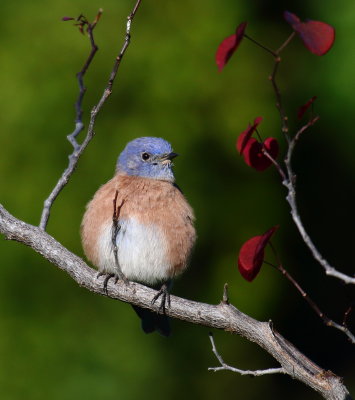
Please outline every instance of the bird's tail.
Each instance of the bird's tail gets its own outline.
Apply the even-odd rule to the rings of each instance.
[[[158,314],[149,310],[141,308],[137,306],[131,305],[141,320],[141,324],[142,328],[145,333],[151,333],[155,331],[159,332],[162,335],[166,337],[170,336],[171,330],[170,326],[169,319],[166,315],[162,314]]]

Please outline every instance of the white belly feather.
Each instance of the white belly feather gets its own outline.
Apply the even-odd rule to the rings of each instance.
[[[163,232],[157,227],[153,225],[144,225],[140,223],[134,218],[120,221],[120,229],[117,235],[118,261],[123,274],[130,280],[149,284],[153,284],[162,281],[166,281],[171,276],[171,267],[167,259],[167,244]],[[102,228],[99,238],[98,246],[99,258],[99,270],[108,273],[115,273],[116,270],[112,242],[112,223],[110,222]]]

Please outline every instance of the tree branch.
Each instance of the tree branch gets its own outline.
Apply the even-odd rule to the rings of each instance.
[[[84,129],[84,125],[82,119],[83,112],[82,105],[83,99],[87,89],[84,84],[84,77],[95,55],[98,50],[98,47],[95,42],[93,31],[102,15],[102,9],[100,9],[93,23],[89,23],[85,17],[84,22],[87,26],[87,32],[91,46],[91,50],[87,59],[83,66],[82,70],[77,73],[76,76],[78,81],[79,89],[79,93],[75,107],[76,113],[75,128],[73,132],[66,137],[72,145],[75,151],[79,150],[80,146],[77,141],[76,138],[80,132]],[[84,18],[82,15],[81,18]]]
[[[339,400],[350,399],[349,393],[340,378],[329,371],[325,371],[312,362],[277,332],[273,330],[269,323],[258,321],[241,312],[232,305],[222,301],[219,305],[211,305],[171,296],[171,307],[165,310],[167,315],[192,323],[223,330],[240,335],[251,341],[256,343],[274,357],[279,363],[286,374],[301,381],[321,394],[326,399]],[[103,279],[96,279],[96,271],[90,268],[83,260],[72,253],[42,229],[28,224],[12,216],[4,207],[0,205],[0,232],[8,239],[20,242],[30,247],[52,263],[67,273],[81,286],[92,292],[159,312],[159,306],[153,305],[151,301],[156,291],[139,284],[131,282],[128,285],[121,281],[116,284],[108,281],[107,294],[103,287]]]
[[[305,300],[326,326],[334,328],[344,333],[352,344],[355,344],[355,337],[346,325],[346,318],[345,319],[343,324],[341,325],[337,323],[330,318],[325,314],[308,294],[303,289],[300,285],[292,276],[283,266],[277,256],[276,251],[274,247],[270,241],[269,243],[270,247],[272,248],[273,252],[277,259],[277,264],[275,265],[266,261],[263,261],[267,264],[273,267],[283,274],[287,279],[296,289],[301,295],[304,300]],[[346,317],[346,312],[344,316]]]
[[[293,170],[291,161],[295,146],[297,143],[301,135],[311,126],[319,120],[319,115],[313,118],[306,124],[299,129],[293,138],[289,140],[287,153],[284,161],[286,168],[286,172],[281,166],[270,154],[264,146],[262,150],[263,154],[271,161],[280,175],[282,180],[282,184],[287,188],[288,192],[286,199],[290,206],[292,218],[304,242],[311,252],[313,256],[324,268],[326,275],[332,276],[337,278],[348,284],[355,284],[355,277],[352,277],[340,272],[330,265],[322,256],[314,244],[312,240],[306,231],[302,222],[298,209],[296,199],[296,176]],[[339,325],[337,329],[344,331],[344,327]],[[351,340],[354,340],[352,336]]]
[[[115,79],[122,59],[130,43],[131,24],[142,0],[137,0],[133,9],[127,19],[126,33],[124,43],[116,59],[106,87],[98,103],[92,108],[89,125],[86,136],[81,145],[78,145],[75,138],[83,128],[81,106],[82,98],[85,92],[83,85],[82,79],[97,50],[97,47],[94,41],[93,34],[93,30],[99,18],[100,11],[93,24],[88,24],[88,32],[92,48],[88,58],[83,68],[77,75],[80,90],[78,100],[76,104],[77,114],[76,126],[74,132],[68,136],[68,140],[72,143],[74,149],[73,153],[69,156],[69,163],[67,169],[65,170],[47,199],[45,200],[40,222],[39,227],[45,231],[49,219],[51,207],[59,194],[68,182],[71,176],[75,170],[80,157],[95,134],[94,127],[97,115],[112,92],[112,87]]]
[[[74,131],[67,136],[68,141],[73,145],[73,152],[69,157],[69,163],[67,168],[63,173],[61,177],[58,181],[47,199],[45,200],[40,222],[40,227],[45,230],[49,219],[51,208],[55,200],[68,181],[75,169],[80,156],[86,146],[84,147],[78,143],[76,139],[79,134],[84,128],[84,124],[82,120],[82,103],[86,90],[84,83],[84,77],[98,49],[98,47],[95,42],[93,31],[103,11],[100,9],[93,23],[89,23],[84,16],[81,15],[76,19],[81,22],[80,29],[83,33],[83,26],[87,25],[87,33],[90,41],[91,49],[89,55],[82,68],[76,75],[79,88],[79,92],[77,100],[75,104],[76,115]]]
[[[242,375],[246,375],[259,376],[263,375],[280,373],[284,374],[287,372],[282,368],[271,368],[264,370],[242,370],[231,366],[225,363],[222,357],[217,350],[212,333],[210,333],[209,336],[212,346],[212,351],[215,355],[221,366],[219,367],[211,367],[207,369],[210,371],[216,372],[218,371],[227,370],[238,373]]]
[[[273,87],[276,99],[276,106],[280,115],[281,121],[281,129],[285,136],[288,143],[288,147],[286,157],[284,161],[286,168],[286,174],[280,167],[280,165],[273,160],[269,153],[263,149],[264,154],[272,161],[283,179],[282,184],[287,188],[288,192],[286,199],[290,206],[292,218],[303,240],[311,252],[313,256],[324,269],[326,275],[332,276],[337,278],[348,284],[355,284],[355,276],[351,277],[337,270],[329,264],[327,260],[322,256],[306,231],[301,220],[296,201],[296,189],[295,185],[296,177],[292,169],[291,160],[295,146],[302,134],[320,118],[318,116],[311,118],[309,122],[300,128],[292,138],[290,139],[288,123],[288,119],[283,106],[281,93],[276,82],[276,76],[281,59],[280,54],[294,36],[293,32],[280,48],[275,52],[274,57],[275,61],[273,70],[269,78]]]
[[[281,93],[276,81],[276,77],[281,59],[280,54],[295,36],[293,31],[283,44],[275,51],[267,47],[245,34],[244,36],[270,54],[274,57],[274,64],[272,72],[268,77],[273,87],[276,100],[276,104],[281,120],[281,130],[285,136],[288,144],[287,154],[285,159],[286,173],[264,148],[263,152],[274,164],[282,178],[282,183],[288,190],[288,194],[286,198],[291,208],[291,215],[296,226],[303,240],[311,252],[313,256],[324,269],[326,275],[332,276],[337,278],[348,284],[355,284],[355,276],[349,276],[339,271],[329,264],[327,260],[322,256],[306,231],[301,220],[297,207],[296,200],[296,196],[295,181],[296,177],[292,170],[291,160],[295,145],[304,131],[314,124],[320,117],[314,117],[297,132],[293,138],[290,138],[289,132],[288,119],[285,110],[283,106]]]
[[[318,119],[318,117],[314,117],[305,125],[299,130],[289,143],[287,153],[284,161],[287,173],[287,178],[282,183],[287,188],[288,192],[286,199],[290,206],[292,218],[303,240],[311,252],[315,260],[323,267],[326,274],[327,275],[335,277],[341,280],[347,284],[355,284],[355,278],[347,275],[339,271],[329,264],[327,260],[320,253],[307,232],[302,222],[298,209],[296,199],[296,188],[295,186],[296,176],[293,171],[292,166],[292,157],[295,146],[303,132],[315,123]]]
[[[82,69],[77,75],[79,86],[79,95],[76,104],[76,121],[75,130],[67,137],[75,150],[69,157],[69,164],[44,204],[39,227],[32,226],[14,217],[0,205],[0,231],[7,239],[17,241],[30,247],[49,261],[67,273],[81,286],[94,293],[152,310],[158,313],[161,312],[159,306],[152,303],[156,291],[134,282],[129,283],[108,281],[106,290],[103,284],[103,279],[98,278],[96,272],[81,259],[72,253],[45,232],[53,203],[70,178],[76,167],[80,157],[95,134],[94,127],[97,115],[112,92],[112,88],[122,59],[130,43],[131,23],[142,1],[137,0],[127,20],[126,34],[123,45],[115,60],[107,85],[99,101],[92,109],[87,134],[81,144],[77,143],[76,137],[83,129],[81,104],[86,89],[84,85],[83,78],[97,50],[93,35],[93,31],[100,16],[101,10],[91,25],[85,20],[91,44],[91,51]],[[240,335],[257,344],[273,356],[281,368],[272,368],[267,370],[245,371],[229,366],[218,353],[212,337],[211,340],[213,351],[222,366],[212,370],[228,369],[242,374],[261,375],[275,373],[283,373],[299,380],[323,395],[325,399],[340,400],[351,398],[341,379],[329,371],[325,371],[316,365],[273,329],[270,323],[258,321],[241,312],[229,303],[226,285],[222,301],[218,306],[192,301],[171,295],[171,306],[164,311],[168,316],[192,323],[223,330]],[[281,103],[281,97],[275,79],[280,59],[278,54],[292,38],[291,36],[276,53],[267,49],[275,58],[275,66],[270,78],[278,100],[278,106],[282,122],[282,129],[286,136],[288,132],[287,119]],[[114,200],[114,228],[118,229],[115,219],[119,213],[119,208]],[[292,146],[302,133],[301,129],[293,140]],[[287,174],[293,185],[293,175]]]

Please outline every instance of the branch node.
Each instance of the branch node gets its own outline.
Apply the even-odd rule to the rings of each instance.
[[[270,319],[268,322],[269,327],[271,331],[273,334],[274,336],[274,332],[273,321]]]
[[[225,283],[224,285],[223,292],[222,303],[228,305],[229,305],[229,301],[228,288],[228,283]]]
[[[238,373],[242,375],[247,375],[258,376],[278,373],[287,374],[287,371],[283,367],[277,368],[271,368],[263,370],[242,370],[231,366],[225,363],[222,357],[218,352],[215,344],[213,335],[210,331],[209,335],[210,341],[212,345],[212,351],[221,365],[218,367],[209,367],[208,370],[215,372],[225,370],[227,370]]]
[[[248,374],[254,376],[278,373],[286,373],[321,393],[326,399],[346,399],[349,393],[340,378],[333,375],[329,379],[322,369],[304,355],[288,341],[275,331],[275,340],[271,340],[264,322],[258,321],[236,309],[219,307],[215,305],[206,304],[175,297],[169,312],[170,316],[192,323],[218,329],[226,329],[226,325],[230,327],[229,331],[256,343],[274,357],[282,367],[267,370],[255,371],[244,371],[231,367],[222,361],[221,366],[211,370],[228,370],[242,374]],[[80,258],[69,251],[53,238],[41,229],[28,224],[12,216],[0,204],[0,234],[27,245],[65,272],[82,287],[94,293],[103,294],[102,285],[95,281],[96,271],[91,268]],[[153,290],[137,283],[133,283],[126,287],[123,282],[118,282],[117,286],[110,285],[108,297],[154,310],[151,301]]]
[[[120,60],[116,60],[107,85],[98,103],[92,108],[91,112],[89,125],[86,136],[81,144],[78,144],[76,140],[77,135],[83,130],[84,126],[82,122],[82,102],[86,89],[84,85],[83,78],[89,67],[98,49],[94,39],[93,31],[100,18],[103,10],[100,8],[93,22],[89,23],[87,19],[82,15],[77,18],[79,29],[83,33],[84,26],[87,26],[87,32],[90,40],[91,50],[89,55],[80,72],[76,74],[79,86],[79,94],[75,104],[76,114],[76,121],[75,130],[69,135],[68,139],[74,148],[75,160],[70,159],[69,164],[58,181],[50,194],[46,200],[42,212],[39,227],[43,230],[45,230],[49,219],[51,208],[55,200],[66,184],[73,173],[75,169],[80,157],[95,134],[94,129],[95,119],[97,114],[104,104],[111,92],[112,86],[117,74],[120,63]],[[128,18],[127,27],[128,31],[125,36],[125,40],[119,53],[121,59],[128,47],[130,42],[130,38],[129,31],[131,27],[131,23],[140,5],[141,0],[137,0]]]

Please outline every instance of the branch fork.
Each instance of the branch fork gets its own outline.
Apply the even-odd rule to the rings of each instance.
[[[272,157],[264,146],[263,152],[273,163],[281,177],[282,183],[287,189],[288,193],[286,199],[290,206],[292,218],[304,242],[309,249],[313,257],[323,268],[326,275],[334,277],[342,281],[347,284],[355,284],[355,273],[352,277],[339,271],[334,267],[330,265],[326,259],[322,256],[308,234],[303,224],[297,207],[296,196],[296,176],[293,171],[291,161],[295,147],[301,136],[307,129],[315,124],[319,120],[319,116],[311,116],[310,120],[297,131],[292,138],[289,134],[288,118],[283,106],[281,93],[276,81],[276,77],[281,60],[280,54],[295,36],[295,31],[293,31],[283,44],[275,51],[265,46],[246,34],[243,35],[252,42],[266,51],[274,57],[274,64],[272,72],[268,78],[271,82],[275,94],[276,104],[280,117],[282,131],[288,144],[288,147],[285,159],[284,158],[285,169]]]
[[[87,133],[82,143],[78,145],[76,138],[83,128],[81,104],[86,89],[82,79],[97,50],[93,35],[93,30],[101,15],[100,10],[94,21],[87,29],[91,45],[91,51],[83,68],[77,75],[80,91],[76,106],[77,112],[74,131],[67,137],[75,150],[69,157],[69,164],[44,204],[39,227],[33,226],[13,216],[0,204],[0,233],[8,239],[20,242],[28,246],[69,275],[81,286],[92,292],[155,311],[156,307],[151,302],[152,297],[156,294],[154,290],[133,282],[128,285],[119,280],[115,284],[111,281],[107,281],[107,292],[103,287],[101,279],[97,279],[97,273],[78,257],[45,232],[53,202],[69,180],[77,165],[79,158],[95,134],[94,127],[97,115],[112,92],[112,88],[121,61],[129,45],[131,24],[141,2],[137,0],[131,13],[127,18],[126,34],[122,48],[115,60],[107,85],[97,104],[92,108]],[[164,312],[169,316],[193,323],[234,333],[256,343],[274,357],[281,367],[253,371],[237,369],[226,364],[218,352],[212,336],[210,336],[213,351],[221,366],[210,369],[216,371],[223,369],[255,376],[278,373],[286,374],[301,381],[318,392],[325,398],[331,400],[342,400],[349,399],[349,393],[340,378],[316,365],[273,329],[270,323],[258,321],[243,313],[229,303],[227,285],[225,285],[222,302],[218,305],[210,305],[173,296],[171,306]],[[280,61],[277,53],[268,50],[275,56],[275,66],[272,77],[276,91],[275,74]],[[120,213],[114,200],[114,219]],[[280,110],[283,124],[287,125],[287,118]],[[288,186],[291,194],[293,188],[291,178]],[[279,52],[284,48],[285,44],[280,47]],[[281,111],[283,105],[278,101]],[[296,200],[291,196],[291,202]]]
[[[209,367],[208,370],[213,372],[222,371],[228,370],[241,375],[246,375],[257,376],[275,374],[280,373],[285,374],[287,373],[285,369],[281,367],[279,368],[272,368],[261,370],[244,370],[233,367],[225,363],[222,357],[217,350],[214,339],[213,334],[209,332],[209,337],[212,347],[212,351],[221,365],[218,367]]]
[[[76,117],[75,128],[73,132],[67,136],[74,149],[73,153],[69,157],[69,164],[47,199],[45,200],[39,225],[41,229],[45,230],[47,226],[50,215],[51,208],[56,198],[68,182],[71,176],[75,170],[80,157],[94,136],[94,126],[97,115],[112,92],[112,87],[114,82],[122,59],[130,43],[130,36],[131,24],[142,0],[138,0],[128,18],[125,39],[122,47],[114,63],[113,69],[110,75],[107,86],[98,102],[92,109],[89,125],[86,136],[81,144],[77,143],[76,138],[83,129],[84,125],[82,121],[82,111],[81,106],[86,89],[84,85],[83,78],[93,59],[98,49],[94,39],[93,31],[102,14],[101,8],[92,23],[87,22],[87,31],[91,46],[91,51],[81,71],[77,73],[77,78],[79,85],[79,93],[77,101],[75,105],[76,113]]]

